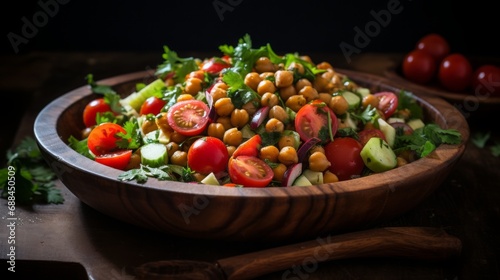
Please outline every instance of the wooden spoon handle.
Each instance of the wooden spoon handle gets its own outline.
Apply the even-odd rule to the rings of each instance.
[[[434,228],[418,227],[386,227],[349,233],[333,236],[319,237],[315,240],[269,249],[252,253],[221,259],[214,263],[179,260],[153,262],[144,264],[136,270],[138,279],[252,279],[269,273],[288,269],[294,266],[299,266],[313,261],[317,263],[331,260],[364,257],[402,257],[435,261],[444,260],[460,254],[461,250],[461,241],[457,238],[447,234],[444,230]]]
[[[321,262],[332,260],[362,257],[402,257],[437,261],[446,259],[460,254],[462,245],[459,239],[448,234],[443,230],[434,228],[416,227],[387,227],[349,233],[333,236],[319,237],[315,240],[266,250],[219,260],[218,264],[225,273],[228,279],[250,279],[273,272],[288,269],[294,266],[299,266],[312,261]]]

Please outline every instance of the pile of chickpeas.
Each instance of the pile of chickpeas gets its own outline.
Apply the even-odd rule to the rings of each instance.
[[[296,112],[307,103],[318,99],[324,102],[337,116],[345,114],[350,106],[342,95],[332,95],[342,89],[353,90],[358,86],[351,81],[346,83],[328,62],[323,62],[315,66],[325,71],[318,74],[313,82],[305,78],[301,78],[294,83],[294,71],[304,75],[304,66],[299,63],[293,63],[285,69],[283,65],[273,64],[268,57],[261,57],[256,62],[252,71],[244,77],[244,83],[260,95],[260,100],[254,100],[245,104],[242,108],[236,108],[227,94],[228,86],[220,79],[215,82],[210,89],[216,114],[216,120],[208,125],[205,135],[211,136],[221,139],[226,145],[230,156],[241,143],[245,141],[241,129],[251,121],[252,117],[260,107],[269,106],[269,113],[264,124],[266,132],[282,132],[286,130],[294,130],[294,122],[290,118],[282,104]],[[272,163],[272,167],[274,174],[273,180],[281,182],[284,174],[288,167],[298,162],[297,148],[300,143],[296,143],[296,138],[291,135],[283,134],[276,145],[266,146],[261,147],[259,157]],[[167,145],[169,157],[169,163],[187,167],[187,155],[189,147],[188,137],[176,132],[168,126],[166,111],[153,118],[148,118],[142,124],[142,129],[144,134],[157,129],[161,129],[164,135],[168,135],[170,140]],[[325,183],[338,181],[337,176],[327,170],[331,163],[326,158],[324,148],[319,143],[310,150],[308,160],[308,169],[323,172]],[[186,77],[182,93],[176,101],[193,100],[197,94],[206,90],[210,85],[204,84],[204,73],[201,69],[190,73]],[[371,94],[362,99],[362,107],[372,106],[376,108],[379,100]],[[136,158],[129,168],[137,168],[139,162]],[[195,174],[198,180],[202,180],[207,174]],[[173,79],[167,79],[166,85],[174,85]],[[300,58],[312,64],[311,59],[306,56]],[[345,126],[339,118],[339,127]]]

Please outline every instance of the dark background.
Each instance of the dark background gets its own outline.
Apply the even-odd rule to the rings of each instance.
[[[355,27],[364,30],[367,24],[375,21],[371,11],[378,12],[386,10],[389,3],[399,3],[403,11],[398,14],[392,14],[386,26],[380,28],[361,51],[386,52],[405,52],[412,48],[420,37],[431,32],[440,33],[449,40],[453,51],[463,52],[472,55],[497,55],[500,46],[496,39],[500,25],[496,19],[497,13],[486,0],[468,1],[441,1],[427,0],[323,1],[312,0],[282,1],[245,0],[167,1],[143,1],[113,0],[109,1],[57,0],[9,1],[9,8],[3,6],[1,21],[2,38],[1,51],[5,54],[21,54],[35,50],[52,51],[161,51],[165,44],[179,53],[186,51],[217,51],[220,44],[234,45],[246,33],[250,34],[255,47],[270,43],[277,52],[341,52],[340,43],[345,42],[354,45]],[[33,17],[43,11],[41,3],[57,3],[57,10],[45,18],[38,17],[39,27],[31,38],[26,38],[27,42],[19,44],[17,53],[8,37],[9,32],[22,36],[23,16],[33,24]],[[217,11],[213,3],[218,3],[221,8],[224,4],[229,9]]]

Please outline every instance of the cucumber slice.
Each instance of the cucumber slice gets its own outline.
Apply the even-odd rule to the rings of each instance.
[[[405,123],[405,119],[402,118],[392,117],[388,119],[387,120],[386,122],[390,124],[393,123]]]
[[[141,157],[141,163],[148,166],[153,167],[157,167],[162,166],[168,163],[168,157],[166,145],[159,143],[149,143],[141,147],[140,151]]]
[[[301,175],[294,181],[293,186],[312,186],[312,183],[308,180],[306,176],[302,175]]]
[[[425,123],[420,119],[414,119],[410,120],[406,123],[414,130],[415,130],[419,128],[421,128],[425,126]]]
[[[168,144],[170,141],[169,135],[167,135],[160,129],[149,132],[143,138],[144,143],[155,143]]]
[[[343,93],[342,91],[342,96],[345,98],[349,105],[349,109],[354,109],[359,107],[361,103],[361,98],[356,94],[350,91],[344,91]]]
[[[359,87],[361,88],[357,88],[356,93],[357,93],[362,96],[360,97],[363,98],[371,94],[370,90],[367,88]]]
[[[166,87],[165,82],[161,79],[157,79],[147,85],[139,91],[131,94],[120,101],[121,105],[125,107],[129,106],[135,110],[135,111],[139,112],[141,106],[147,98],[161,93],[162,89]]]
[[[374,172],[383,172],[395,168],[397,164],[396,156],[394,152],[387,142],[381,138],[377,137],[372,137],[365,145],[361,151],[360,154],[367,168],[368,168]]]
[[[383,133],[386,139],[386,140],[390,147],[393,147],[395,141],[396,135],[396,129],[391,125],[381,118],[378,119],[379,128]]]
[[[323,184],[323,173],[319,171],[313,171],[309,169],[305,169],[302,174],[303,175],[309,180],[311,184],[316,185]]]
[[[247,125],[244,125],[240,131],[241,131],[243,139],[249,139],[256,134],[251,128],[249,124],[245,124]]]
[[[206,176],[202,181],[201,179],[201,183],[209,185],[220,185],[219,181],[218,180],[213,172],[212,172]]]

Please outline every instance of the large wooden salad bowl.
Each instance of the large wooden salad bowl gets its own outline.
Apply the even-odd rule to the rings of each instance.
[[[122,221],[153,230],[190,238],[217,239],[240,241],[254,240],[265,241],[314,238],[320,235],[371,227],[400,215],[416,206],[442,183],[463,154],[469,134],[467,122],[457,109],[442,99],[414,92],[418,102],[424,109],[428,122],[433,122],[446,129],[457,129],[462,135],[462,143],[458,145],[440,145],[430,156],[386,172],[341,182],[304,187],[233,188],[149,179],[145,184],[117,180],[122,171],[99,164],[77,153],[67,145],[67,139],[72,135],[78,135],[83,127],[81,113],[88,102],[95,97],[87,86],[82,86],[58,98],[45,107],[37,117],[34,127],[35,137],[46,160],[57,173],[61,182],[84,203],[105,214]],[[340,73],[345,74],[358,84],[374,90],[400,91],[389,80],[383,77],[340,69],[335,69]],[[101,80],[100,84],[112,85],[118,93],[128,94],[133,91],[135,84],[151,77],[151,72],[143,71]]]

